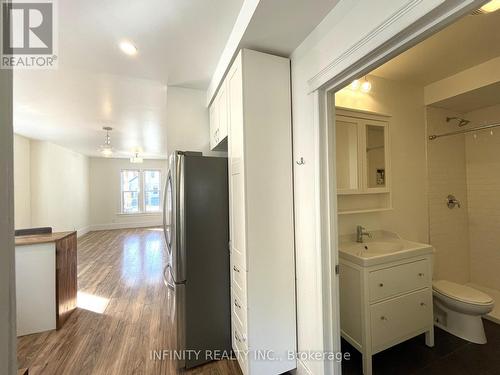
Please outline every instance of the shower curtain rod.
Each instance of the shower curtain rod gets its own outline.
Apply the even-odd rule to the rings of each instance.
[[[433,135],[429,135],[429,140],[434,140],[438,138],[443,137],[457,135],[463,134],[471,132],[500,127],[500,122],[496,123],[481,126],[473,128],[460,130],[441,134]]]

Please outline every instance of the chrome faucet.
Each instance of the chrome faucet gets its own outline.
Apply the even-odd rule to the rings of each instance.
[[[371,235],[363,226],[359,225],[357,227],[357,232],[356,241],[359,243],[363,243],[363,237],[366,236],[370,238],[371,238]]]

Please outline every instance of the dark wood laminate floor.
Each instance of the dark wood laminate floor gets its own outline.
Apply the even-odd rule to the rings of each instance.
[[[473,344],[449,334],[439,328],[435,328],[435,348],[428,348],[425,344],[425,339],[423,335],[410,340],[375,355],[373,359],[373,374],[390,375],[500,375],[500,325],[484,320],[488,343],[484,345]],[[343,363],[342,368],[342,374],[347,375],[362,374],[361,356],[347,341],[342,340],[342,352],[351,352],[351,360]]]
[[[18,364],[20,368],[29,368],[30,375],[44,374],[79,375],[91,374],[96,375],[159,374],[177,375],[173,362],[166,360],[151,360],[151,350],[174,349],[169,319],[166,315],[167,295],[162,279],[164,263],[164,240],[161,228],[140,229],[92,232],[78,239],[78,289],[87,298],[78,300],[81,306],[72,314],[61,330],[25,336],[18,339]],[[230,375],[241,375],[236,361],[218,361],[192,370],[183,374]]]

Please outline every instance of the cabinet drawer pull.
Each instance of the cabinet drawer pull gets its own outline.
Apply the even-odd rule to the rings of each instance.
[[[420,277],[423,277],[424,275],[424,273],[418,273],[419,278]]]
[[[379,283],[379,287],[383,287],[385,285],[383,283]]]
[[[237,308],[241,309],[241,305],[238,303],[236,299],[234,300],[234,304]]]
[[[381,316],[381,318],[380,319],[384,321],[384,320],[387,321],[388,320],[385,316]]]
[[[239,273],[241,271],[235,266],[233,266],[233,269],[234,271]]]
[[[235,339],[239,342],[241,343],[242,342],[237,333],[236,331],[235,334]]]
[[[422,302],[421,301],[420,306],[426,306],[426,303]]]

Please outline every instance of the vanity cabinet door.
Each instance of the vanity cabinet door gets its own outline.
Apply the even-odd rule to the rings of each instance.
[[[369,294],[370,302],[373,302],[394,296],[415,290],[425,288],[430,286],[430,268],[428,260],[425,259],[413,262],[369,272]]]
[[[427,287],[426,289],[412,293],[386,301],[375,304],[370,306],[371,334],[371,339],[374,354],[389,347],[398,342],[414,336],[419,333],[428,330],[432,323],[432,292]]]

